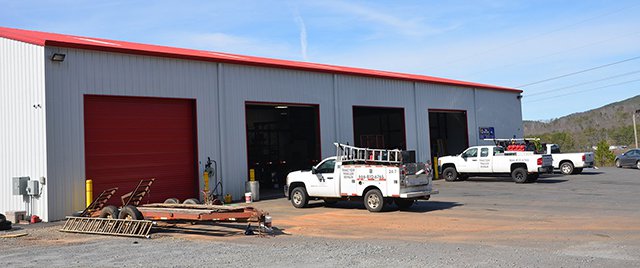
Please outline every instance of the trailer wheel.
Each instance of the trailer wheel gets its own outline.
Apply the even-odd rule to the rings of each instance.
[[[120,211],[118,219],[135,220],[143,220],[144,218],[142,214],[135,206],[128,205],[124,207]]]
[[[179,199],[175,198],[169,198],[165,200],[164,203],[167,204],[178,204],[180,203]]]
[[[453,181],[457,180],[458,174],[456,169],[454,168],[456,167],[448,167],[446,168],[445,168],[442,174],[445,180],[448,181]]]
[[[575,168],[572,174],[578,174],[582,173],[583,169],[584,168]]]
[[[100,212],[99,218],[116,219],[118,219],[120,210],[116,207],[111,205],[107,206],[105,206]]]
[[[526,182],[528,177],[527,174],[527,169],[526,169],[522,167],[518,167],[520,168],[516,168],[511,172],[511,176],[515,183],[524,183]]]
[[[291,202],[294,207],[299,208],[303,208],[307,206],[309,200],[308,195],[305,188],[303,187],[297,187],[292,190],[291,195]]]
[[[394,200],[394,201],[398,207],[402,210],[405,210],[410,208],[415,202],[415,200],[411,199],[404,199],[398,198]]]
[[[379,189],[372,189],[368,191],[367,191],[364,197],[364,204],[368,211],[373,212],[379,212],[383,210],[385,201],[383,196]]]
[[[192,198],[188,198],[190,199],[186,199],[183,203],[184,204],[200,204],[200,201],[198,199]]]
[[[568,162],[563,162],[560,166],[561,173],[564,175],[568,175],[572,174],[574,169],[574,165],[570,162],[566,161]]]

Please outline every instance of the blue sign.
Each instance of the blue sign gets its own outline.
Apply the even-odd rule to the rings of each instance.
[[[479,139],[495,139],[495,132],[494,127],[480,127],[479,130]]]

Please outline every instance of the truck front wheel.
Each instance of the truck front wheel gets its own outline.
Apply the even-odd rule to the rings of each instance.
[[[457,180],[458,174],[456,169],[454,168],[456,167],[448,167],[444,169],[442,173],[443,176],[446,181],[453,181]]]
[[[367,192],[364,197],[364,204],[367,209],[371,212],[379,212],[383,210],[384,205],[385,201],[381,192],[377,189],[372,189]]]
[[[303,208],[307,206],[309,200],[308,195],[305,188],[303,187],[297,187],[292,190],[291,195],[291,202],[294,207],[299,208]]]
[[[512,179],[517,183],[524,183],[527,181],[528,175],[527,169],[526,169],[522,167],[518,167],[520,168],[515,168],[511,173]]]

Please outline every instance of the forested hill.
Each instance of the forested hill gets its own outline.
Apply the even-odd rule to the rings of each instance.
[[[631,118],[634,111],[640,109],[640,95],[618,102],[612,103],[599,108],[583,112],[576,113],[544,122],[538,121],[524,121],[524,132],[526,137],[537,137],[542,138],[543,142],[549,142],[561,144],[563,151],[575,151],[588,150],[600,141],[605,140],[608,144],[615,145],[630,145],[634,144],[633,127]],[[640,124],[640,117],[636,117],[637,123]]]

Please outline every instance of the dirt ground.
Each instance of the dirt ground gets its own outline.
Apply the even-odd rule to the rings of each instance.
[[[312,202],[309,208],[295,209],[284,197],[256,202],[252,205],[273,215],[274,235],[265,237],[243,236],[245,224],[205,225],[179,225],[156,229],[149,240],[59,233],[60,223],[50,223],[27,226],[1,234],[29,233],[26,237],[0,238],[0,265],[32,266],[18,260],[30,260],[34,263],[48,263],[54,266],[160,266],[200,266],[212,263],[200,260],[198,252],[204,250],[203,254],[215,255],[215,261],[233,267],[256,264],[270,267],[307,265],[312,267],[331,266],[421,266],[426,265],[468,267],[560,267],[604,266],[611,267],[625,267],[640,266],[640,170],[607,168],[598,170],[585,170],[585,174],[568,176],[554,175],[544,177],[532,184],[515,184],[508,178],[475,178],[462,182],[437,181],[434,186],[441,191],[429,201],[420,201],[409,210],[401,211],[392,205],[381,213],[369,213],[360,202],[342,202],[326,208],[321,200]],[[146,248],[145,253],[135,259],[140,261],[122,262],[121,253],[102,254],[131,246],[134,242],[139,247]],[[156,261],[177,252],[183,252],[163,261]],[[258,260],[272,259],[268,266]],[[80,257],[76,252],[81,248],[86,252]],[[85,257],[103,260],[91,263]]]

